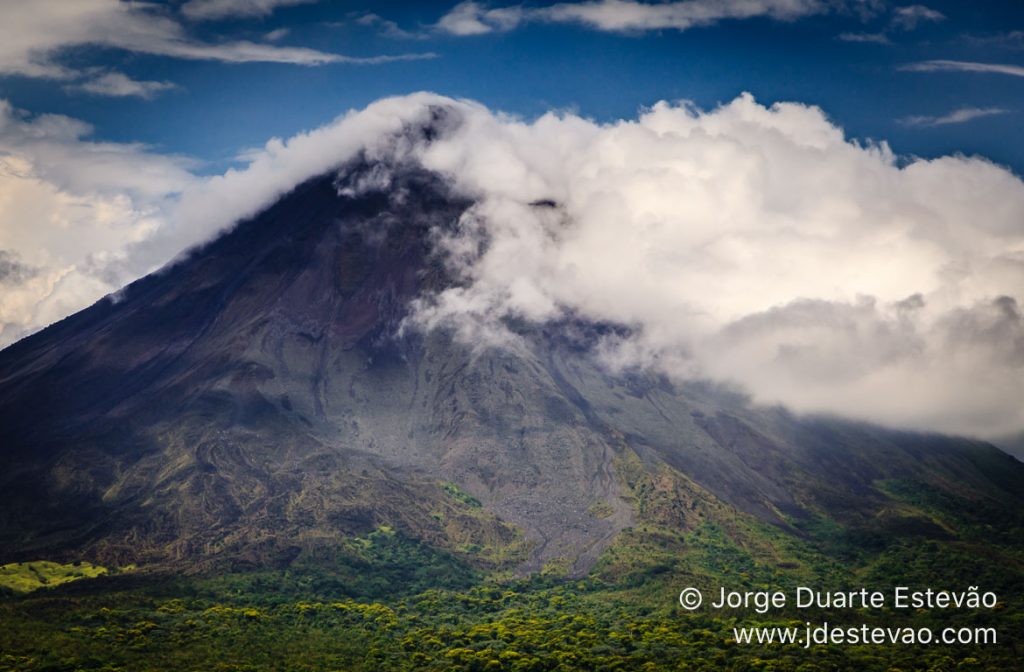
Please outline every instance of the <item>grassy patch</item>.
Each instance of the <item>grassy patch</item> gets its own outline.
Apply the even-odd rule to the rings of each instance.
[[[476,498],[462,490],[456,484],[449,482],[444,482],[440,485],[446,493],[457,501],[473,508],[482,508],[481,502]]]
[[[50,588],[73,581],[101,576],[110,573],[107,568],[82,561],[69,564],[63,564],[47,561],[30,561],[32,562],[13,563],[0,566],[0,587],[18,594],[28,593],[43,588]]]

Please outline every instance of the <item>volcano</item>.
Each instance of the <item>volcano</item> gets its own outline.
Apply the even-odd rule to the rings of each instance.
[[[390,165],[387,188],[354,190],[382,165],[361,158],[299,185],[279,201],[162,270],[0,352],[0,489],[0,557],[10,560],[87,558],[104,564],[182,567],[281,565],[300,554],[384,526],[478,564],[530,571],[561,562],[570,574],[584,574],[621,533],[647,520],[685,531],[704,521],[741,516],[771,525],[785,535],[806,536],[805,521],[827,517],[849,528],[947,540],[960,532],[896,498],[893,484],[904,484],[993,510],[1021,510],[1024,465],[985,442],[887,429],[834,418],[797,416],[782,408],[757,406],[742,395],[707,382],[673,380],[649,371],[611,372],[592,354],[598,338],[619,326],[578,321],[509,325],[522,339],[516,348],[481,348],[442,330],[423,331],[407,325],[411,302],[458,283],[434,247],[438,232],[454,230],[470,203],[439,176],[416,166]]]

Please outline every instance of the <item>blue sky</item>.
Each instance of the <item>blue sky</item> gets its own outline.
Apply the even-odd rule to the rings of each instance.
[[[199,20],[176,1],[134,11],[145,19],[147,14],[174,21],[191,41],[218,44],[242,40],[357,57],[410,54],[436,57],[387,63],[328,63],[319,65],[186,59],[109,45],[56,45],[46,58],[63,66],[117,71],[135,80],[168,84],[144,97],[97,95],[55,78],[9,74],[0,79],[0,97],[28,113],[61,113],[93,124],[95,139],[144,143],[161,152],[183,154],[201,161],[200,172],[219,172],[243,149],[323,124],[351,107],[361,107],[380,97],[423,90],[476,99],[491,107],[532,117],[552,108],[568,109],[600,121],[635,116],[637,109],[660,100],[688,99],[707,109],[749,90],[761,102],[792,100],[821,106],[852,137],[888,140],[897,153],[931,156],[955,152],[978,153],[1024,173],[1024,135],[1018,132],[1024,110],[1024,72],[907,71],[907,65],[934,60],[1024,66],[1024,4],[1018,2],[834,3],[839,9],[777,20],[764,15],[678,28],[607,30],[585,23],[537,19],[475,35],[455,35],[436,26],[455,3],[360,3],[323,1],[273,7],[266,1],[259,16],[241,0],[225,2],[220,14]],[[916,8],[912,20],[898,20],[907,7]],[[509,4],[495,3],[479,9],[508,8]],[[959,110],[978,111],[945,119]]]

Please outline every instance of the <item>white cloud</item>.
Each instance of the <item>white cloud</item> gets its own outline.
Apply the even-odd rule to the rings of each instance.
[[[395,21],[389,20],[375,13],[367,13],[356,16],[355,23],[359,25],[376,29],[383,36],[395,39],[426,39],[430,34],[426,31],[415,32],[403,29]]]
[[[961,38],[963,42],[973,46],[984,47],[992,47],[1000,49],[1015,50],[1020,50],[1024,49],[1024,30],[1015,30],[1006,32],[986,35],[965,35]]]
[[[129,247],[153,234],[161,225],[175,195],[195,180],[184,160],[150,154],[141,146],[88,141],[90,126],[64,116],[44,115],[30,119],[14,110],[6,101],[0,101],[0,248],[3,258],[21,272],[5,274],[6,281],[0,294],[0,345],[5,345],[30,332],[86,306],[136,277],[136,273],[116,273],[117,262],[127,257]]]
[[[292,6],[317,2],[319,0],[190,0],[181,7],[181,12],[191,20],[211,20],[232,18],[266,17],[279,7]]]
[[[443,32],[461,36],[485,34],[495,31],[505,31],[514,29],[526,18],[533,15],[520,7],[513,7],[494,9],[489,9],[476,2],[461,2],[438,21],[437,28]]]
[[[290,34],[290,29],[286,28],[279,28],[265,33],[264,38],[266,41],[275,42],[283,39]]]
[[[182,193],[164,227],[135,248],[131,268],[135,273],[148,270],[186,249],[207,240],[210,236],[241,219],[255,214],[302,181],[336,167],[365,148],[397,134],[411,122],[430,117],[427,105],[439,98],[429,94],[415,94],[407,97],[384,99],[359,112],[351,112],[320,128],[285,140],[273,138],[260,149],[247,149],[240,157],[248,162],[244,169],[230,169],[223,174],[198,181]]]
[[[175,84],[165,81],[157,81],[135,80],[122,73],[115,71],[109,71],[87,80],[72,88],[96,95],[116,97],[138,97],[151,100],[157,94],[178,88]]]
[[[836,37],[842,41],[857,43],[891,44],[891,41],[885,33],[842,33]]]
[[[605,360],[618,366],[651,365],[679,378],[702,377],[739,383],[761,401],[784,404],[798,411],[828,412],[900,426],[993,435],[1024,427],[1024,326],[1016,302],[1024,298],[1024,183],[1010,172],[984,160],[956,157],[913,161],[903,168],[886,146],[853,143],[816,108],[792,103],[763,108],[746,95],[710,113],[660,103],[637,120],[602,126],[571,115],[548,115],[529,125],[471,107],[453,132],[413,152],[428,166],[449,175],[463,192],[479,200],[458,234],[446,241],[451,259],[468,284],[422,303],[417,322],[427,327],[452,326],[469,340],[501,343],[513,338],[503,327],[505,317],[541,322],[571,316],[630,325],[631,336],[603,343]],[[530,207],[529,203],[551,199],[560,209]]]
[[[20,268],[25,295],[3,291],[3,322],[32,329],[65,314],[258,210],[301,181],[331,169],[363,150],[368,156],[416,161],[448,177],[454,189],[476,201],[456,230],[440,237],[441,250],[465,284],[421,301],[412,324],[421,328],[448,327],[483,347],[517,342],[504,325],[507,317],[539,323],[571,316],[627,325],[629,332],[603,342],[596,352],[611,367],[649,366],[681,379],[701,377],[742,385],[760,401],[899,426],[996,436],[1024,429],[1024,324],[1019,306],[1024,285],[1024,183],[1007,170],[982,159],[961,156],[899,162],[886,145],[853,143],[818,108],[792,103],[764,107],[745,95],[713,111],[660,103],[633,120],[601,125],[571,114],[548,114],[530,123],[492,112],[477,104],[420,94],[384,100],[289,141],[271,140],[244,168],[202,180],[187,174],[180,162],[150,155],[141,148],[87,143],[82,125],[62,117],[26,121],[7,111],[0,136],[8,153],[25,158],[0,179],[0,197],[17,185],[20,206],[1,206],[0,246]],[[433,120],[436,133],[431,142],[408,130]],[[107,168],[95,174],[96,155]],[[550,199],[557,208],[530,205]]]
[[[334,63],[374,64],[419,58],[432,58],[434,54],[411,54],[394,56],[352,57],[299,47],[284,47],[247,41],[205,42],[190,37],[182,26],[157,5],[106,0],[48,0],[44,2],[0,2],[0,73],[70,80],[81,78],[85,73],[60,62],[59,57],[67,49],[86,45],[122,49],[126,51],[192,60],[208,60],[235,63],[257,62],[284,63],[312,66]]]
[[[933,23],[945,20],[945,15],[938,11],[922,5],[912,5],[908,6],[898,7],[893,10],[893,16],[891,20],[891,25],[893,29],[908,31],[913,30],[922,23],[929,22]]]
[[[829,11],[829,4],[819,0],[694,0],[650,4],[624,0],[599,0],[594,2],[556,4],[546,10],[545,18],[551,21],[580,23],[600,30],[621,32],[626,31],[668,29],[684,30],[696,26],[710,25],[722,20],[766,17],[777,20],[788,21]]]
[[[979,118],[1007,114],[1010,110],[994,107],[987,108],[965,107],[953,111],[945,115],[937,116],[920,115],[907,117],[901,120],[904,124],[912,126],[936,126],[965,123]]]
[[[19,285],[35,276],[37,269],[24,263],[18,254],[5,250],[0,250],[0,285]]]
[[[839,40],[850,42],[886,44],[891,44],[890,34],[896,32],[909,32],[917,28],[921,23],[943,21],[946,17],[942,13],[922,5],[913,5],[894,8],[887,24],[877,32],[869,33],[862,32],[858,33],[852,32],[843,33],[837,36]]]
[[[781,21],[790,21],[836,10],[851,11],[871,11],[876,3],[867,1],[833,2],[826,0],[686,0],[671,2],[640,2],[636,0],[594,0],[585,2],[565,2],[541,7],[512,6],[492,8],[475,1],[462,2],[442,17],[436,25],[437,30],[461,36],[512,30],[527,22],[577,23],[600,31],[625,32],[671,29],[683,31],[695,27],[712,25],[724,20],[736,20],[763,17]]]
[[[1024,66],[951,60],[935,59],[909,64],[900,68],[905,71],[920,72],[965,72],[1002,74],[1020,77],[1024,77]]]
[[[331,169],[363,148],[369,139],[394,136],[425,104],[428,97],[411,97],[380,102],[364,112],[346,115],[320,129],[285,140],[271,139],[263,148],[246,152],[247,167],[208,178],[195,177],[185,159],[154,154],[141,145],[95,142],[88,140],[93,128],[81,121],[58,115],[29,116],[0,101],[0,347],[83,308],[146,273],[151,272],[240,219],[253,214],[303,180]]]

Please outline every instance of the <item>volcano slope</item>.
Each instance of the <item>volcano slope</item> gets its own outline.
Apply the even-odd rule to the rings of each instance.
[[[585,574],[610,545],[644,520],[680,530],[737,515],[800,539],[824,519],[850,530],[948,540],[962,534],[958,521],[924,504],[938,501],[979,511],[1011,512],[1011,530],[1019,523],[1024,465],[983,442],[893,431],[834,419],[797,417],[782,409],[756,407],[740,396],[708,384],[675,382],[651,373],[611,374],[590,353],[595,340],[615,326],[577,322],[513,326],[522,338],[516,347],[483,349],[441,332],[402,328],[411,301],[457,282],[432,247],[438,231],[453,229],[470,203],[452,193],[441,178],[416,167],[393,166],[389,189],[355,194],[345,187],[376,167],[359,161],[298,186],[275,204],[156,274],[0,352],[0,489],[0,558],[9,561],[43,558],[153,567],[280,566],[305,553],[384,526],[480,566],[534,570],[555,564],[574,576]]]
[[[387,190],[352,190],[382,167],[361,160],[301,184],[270,207],[164,269],[0,352],[0,563],[49,560],[0,568],[18,586],[63,585],[0,600],[0,670],[342,669],[549,670],[717,669],[957,669],[965,661],[1005,670],[1017,660],[1024,576],[1023,464],[985,442],[889,430],[832,418],[803,418],[707,383],[674,381],[644,370],[612,374],[592,354],[598,339],[623,327],[572,320],[551,324],[509,324],[519,339],[507,348],[481,348],[440,330],[420,331],[407,324],[411,302],[457,283],[435,242],[472,205],[436,175],[408,165],[390,166]],[[996,591],[999,613],[953,614],[955,625],[998,625],[1001,638],[997,647],[766,647],[743,648],[730,641],[731,627],[752,614],[697,615],[673,606],[680,587],[784,588],[809,583],[829,589],[898,585]],[[137,564],[135,572],[64,583]],[[783,617],[802,622],[809,614],[788,611]]]
[[[284,563],[314,548],[387,526],[483,565],[535,570],[554,561],[576,576],[586,573],[609,543],[646,516],[684,530],[727,509],[800,537],[810,521],[826,517],[854,530],[880,530],[927,538],[956,537],[956,525],[914,505],[908,491],[1012,515],[1021,508],[1024,465],[988,445],[965,439],[899,432],[833,419],[796,417],[778,408],[757,408],[738,395],[707,384],[674,382],[651,373],[610,374],[589,354],[597,338],[616,327],[575,322],[513,327],[522,339],[512,348],[474,348],[439,330],[427,333],[402,327],[413,300],[457,283],[431,245],[438,232],[455,227],[469,203],[453,194],[440,178],[419,168],[395,166],[388,190],[353,194],[347,187],[379,167],[358,162],[300,185],[277,203],[163,270],[0,352],[0,484],[6,496],[0,515],[0,554],[6,560],[84,558],[109,564],[258,566]]]

